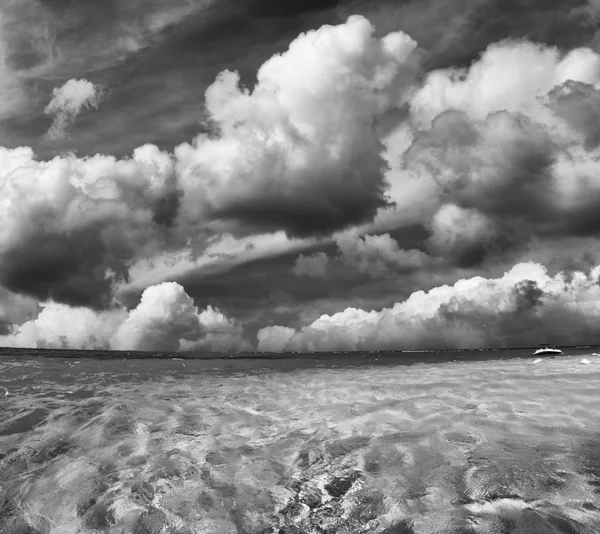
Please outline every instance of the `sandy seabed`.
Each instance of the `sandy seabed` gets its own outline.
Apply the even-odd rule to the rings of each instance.
[[[547,359],[535,365],[527,359],[373,366],[317,366],[287,370],[247,366],[243,370],[215,368],[195,362],[166,360],[109,361],[6,357],[0,360],[0,530],[1,534],[148,533],[265,534],[269,533],[506,534],[600,533],[600,357],[589,355],[590,365],[580,365],[581,356]]]

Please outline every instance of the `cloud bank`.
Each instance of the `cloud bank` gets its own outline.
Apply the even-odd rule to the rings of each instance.
[[[84,108],[90,109],[97,108],[105,95],[105,91],[100,85],[95,85],[87,80],[83,79],[70,79],[60,87],[53,90],[53,97],[43,112],[54,117],[53,122],[46,135],[51,140],[57,140],[65,138],[67,127],[72,124]]]
[[[172,281],[146,288],[137,307],[129,311],[121,307],[99,312],[87,308],[73,307],[53,302],[42,304],[42,309],[37,317],[22,324],[9,334],[0,336],[0,346],[34,348],[135,350],[172,352],[184,350],[230,351],[246,349],[250,346],[243,337],[241,327],[233,320],[228,318],[217,309],[210,306],[200,312],[181,285]]]
[[[265,351],[305,351],[421,349],[528,346],[537,342],[564,344],[600,341],[598,322],[600,318],[600,266],[596,266],[588,275],[579,271],[567,277],[562,272],[551,278],[542,265],[531,262],[516,265],[501,278],[489,279],[478,277],[459,281],[452,286],[440,286],[427,292],[417,291],[407,299],[381,311],[368,311],[350,308],[333,315],[324,315],[309,325],[298,330],[280,326],[265,327],[258,332],[258,349]]]

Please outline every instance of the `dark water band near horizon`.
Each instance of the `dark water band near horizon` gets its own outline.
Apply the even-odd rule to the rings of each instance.
[[[597,347],[565,349],[565,356],[534,358],[531,349],[473,352],[328,354],[192,358],[177,354],[142,359],[139,355],[3,350],[0,359],[0,530],[1,534],[150,533],[265,534],[269,533],[506,534],[599,533],[600,525],[600,356]]]

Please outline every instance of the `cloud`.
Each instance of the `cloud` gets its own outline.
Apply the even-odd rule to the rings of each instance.
[[[297,332],[292,328],[281,326],[272,326],[263,328],[257,333],[258,345],[258,351],[265,352],[282,352],[290,340]]]
[[[374,131],[374,121],[392,108],[403,106],[418,71],[416,43],[403,32],[391,33],[380,39],[375,37],[373,27],[364,17],[352,16],[344,25],[328,26],[300,35],[283,54],[272,56],[258,71],[257,82],[252,92],[239,86],[239,74],[223,71],[206,92],[206,107],[219,132],[218,136],[200,135],[193,143],[179,146],[175,150],[182,187],[185,192],[182,205],[182,217],[191,225],[204,218],[235,221],[245,228],[265,231],[284,230],[293,237],[322,235],[373,219],[378,209],[386,205],[384,148]]]
[[[399,244],[388,234],[359,236],[351,234],[342,234],[335,239],[340,253],[340,258],[346,266],[373,277],[377,277],[417,270],[429,264],[431,259],[427,254],[422,251],[413,249],[408,250],[400,248]]]
[[[391,182],[390,195],[397,206],[391,210],[381,210],[377,223],[380,228],[419,223],[432,233],[423,244],[429,252],[465,266],[476,265],[492,254],[501,254],[532,239],[549,239],[559,236],[594,235],[600,228],[600,192],[595,179],[600,165],[599,132],[594,117],[600,114],[600,55],[588,48],[579,48],[564,54],[555,48],[529,42],[508,40],[492,45],[468,68],[431,71],[409,102],[412,129],[389,139],[387,153],[394,168],[387,177]],[[395,154],[399,161],[394,164],[390,157]]]
[[[169,244],[196,246],[208,235],[229,230],[244,233],[282,230],[295,237],[325,234],[373,218],[378,207],[386,205],[383,148],[372,127],[378,116],[405,101],[418,69],[414,40],[400,32],[376,39],[372,25],[363,17],[351,17],[345,24],[325,27],[299,36],[283,54],[274,56],[261,67],[253,92],[239,88],[239,75],[226,71],[206,90],[206,107],[217,127],[217,135],[202,135],[168,154],[149,144],[135,149],[131,158],[119,159],[99,154],[85,159],[69,155],[38,162],[30,148],[0,149],[3,210],[0,216],[0,281],[10,290],[57,302],[99,308],[109,306],[115,282],[127,280],[131,264],[169,248]],[[58,114],[58,129],[85,105],[97,101],[98,90],[84,80],[72,80],[56,91],[49,110]]]
[[[42,309],[37,317],[13,328],[13,333],[0,337],[0,345],[11,347],[74,349],[110,349],[109,341],[111,336],[127,316],[126,312],[122,310],[105,311],[100,313],[88,308],[78,307],[71,307],[61,303],[50,302],[41,304]]]
[[[433,252],[446,257],[454,258],[458,264],[466,266],[479,263],[493,244],[496,234],[493,222],[476,209],[463,208],[454,204],[443,204],[434,216],[431,222],[432,235],[428,240],[428,244]]]
[[[452,286],[441,286],[427,292],[417,291],[404,301],[378,312],[349,308],[332,316],[324,315],[309,325],[293,332],[279,327],[268,327],[258,332],[259,347],[274,347],[287,351],[305,351],[462,348],[529,346],[542,342],[564,344],[600,342],[598,323],[600,316],[600,266],[594,267],[587,275],[581,272],[550,276],[542,265],[530,262],[516,265],[499,278],[491,279],[476,277],[459,281]]]
[[[297,276],[311,276],[322,277],[326,276],[328,263],[329,263],[329,258],[325,252],[319,252],[308,256],[303,255],[299,255],[295,262],[293,269],[293,273]]]
[[[10,48],[7,33],[7,18],[0,12],[0,121],[10,117],[22,110],[26,103],[26,99],[22,85],[22,80],[18,72],[12,66],[10,60]]]
[[[26,297],[10,292],[3,288],[0,288],[0,335],[6,334],[10,333],[13,324],[21,324],[37,316],[40,311],[39,303],[34,299]]]
[[[600,57],[590,48],[577,48],[564,54],[557,48],[521,40],[508,40],[490,45],[468,69],[441,69],[429,73],[425,82],[411,100],[411,118],[419,128],[427,128],[440,113],[450,109],[464,111],[469,118],[483,120],[492,112],[505,111],[512,113],[523,113],[534,118],[545,114],[540,98],[569,80],[590,84],[600,82]]]
[[[100,5],[95,1],[85,0],[70,2],[51,0],[4,0],[2,5],[15,60],[28,78],[36,79],[41,76],[67,79],[78,73],[101,71],[117,66],[149,46],[160,42],[166,29],[201,11],[205,11],[213,4],[213,0],[173,0],[167,4],[158,0],[107,0]]]
[[[53,90],[53,97],[44,110],[46,114],[54,116],[53,122],[47,133],[47,137],[52,140],[63,139],[66,135],[66,128],[75,121],[75,119],[84,108],[97,108],[105,95],[105,91],[103,87],[94,84],[85,79],[70,79],[60,87]]]
[[[177,208],[174,167],[171,156],[150,145],[137,148],[131,159],[120,160],[102,155],[81,159],[71,156],[58,157],[46,162],[37,161],[30,148],[0,149],[0,182],[2,189],[0,217],[0,280],[5,287],[13,291],[33,296],[42,301],[51,300],[68,304],[101,308],[110,305],[114,281],[126,279],[131,258],[152,254],[165,247],[165,231],[172,223]]]
[[[242,334],[241,327],[226,317],[219,310],[209,306],[206,310],[199,312],[192,299],[186,293],[182,286],[171,281],[145,289],[139,305],[129,313],[128,317],[119,328],[111,341],[111,348],[125,350],[133,348],[137,350],[161,351],[194,350],[234,350],[245,346]]]
[[[171,282],[149,287],[145,290],[137,307],[130,311],[120,307],[98,312],[86,308],[69,306],[53,302],[43,303],[41,311],[36,318],[14,327],[12,334],[0,336],[0,344],[4,346],[43,348],[134,350],[172,352],[180,350],[212,350],[219,351],[240,350],[249,346],[243,336],[242,327],[211,306],[200,312],[181,285]]]
[[[147,144],[122,159],[99,154],[81,159],[70,153],[41,162],[30,148],[0,148],[0,284],[12,291],[47,302],[45,310],[60,304],[91,307],[99,317],[113,309],[114,292],[139,275],[137,290],[165,279],[186,276],[189,268],[218,273],[247,261],[336,244],[344,265],[374,278],[419,271],[433,264],[474,268],[484,261],[506,260],[505,253],[534,241],[596,235],[600,228],[600,189],[595,178],[600,171],[600,141],[597,124],[600,88],[600,55],[584,47],[565,53],[553,47],[522,41],[504,41],[490,46],[469,68],[437,70],[420,79],[420,52],[414,39],[399,31],[382,36],[366,19],[355,15],[339,26],[328,26],[300,35],[286,50],[262,64],[253,89],[242,87],[240,74],[224,70],[205,92],[206,110],[214,129],[167,153]],[[87,81],[76,78],[57,90],[50,111],[69,120],[94,100],[97,90]],[[235,329],[213,309],[207,309],[203,338],[227,345]],[[335,261],[322,253],[298,258],[294,274],[329,274]],[[403,227],[419,227],[424,237],[402,248],[395,231]],[[185,329],[165,336],[183,346],[200,342]],[[350,318],[366,332],[361,310],[355,309]],[[144,266],[157,263],[154,273]],[[289,263],[282,267],[291,279]],[[215,327],[209,337],[207,321]]]
[[[555,88],[548,94],[549,107],[571,127],[583,137],[583,147],[587,150],[593,150],[600,145],[600,90],[590,85],[580,82],[568,81],[562,85]]]

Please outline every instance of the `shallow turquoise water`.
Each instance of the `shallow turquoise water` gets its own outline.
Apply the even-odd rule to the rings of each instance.
[[[275,361],[86,360],[6,357],[0,359],[0,533],[44,533],[271,533],[519,533],[600,532],[600,357],[581,350],[575,355],[534,362],[534,357],[404,365],[372,354],[358,362],[351,358]],[[584,356],[592,363],[580,365]]]

